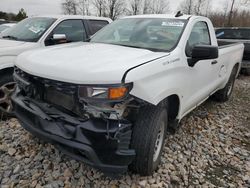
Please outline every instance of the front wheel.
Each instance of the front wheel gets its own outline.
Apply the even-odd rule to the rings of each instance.
[[[160,163],[161,159],[162,150],[164,145],[164,141],[166,136],[167,122],[168,118],[167,109],[163,107],[157,106],[148,106],[141,108],[139,113],[133,129],[131,145],[131,149],[135,149],[136,155],[135,159],[131,165],[130,164],[130,169],[139,174],[144,175],[151,175],[157,168]]]
[[[4,117],[7,117],[14,116],[12,103],[10,98],[15,89],[16,85],[14,81],[13,82],[13,78],[12,74],[4,73],[6,74],[1,75],[0,82],[0,114],[1,118],[3,114]]]

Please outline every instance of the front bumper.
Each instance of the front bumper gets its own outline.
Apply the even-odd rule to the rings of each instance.
[[[38,137],[54,144],[59,147],[61,151],[77,160],[83,161],[87,164],[99,169],[106,173],[122,173],[127,171],[128,166],[133,160],[135,155],[135,151],[129,148],[130,144],[132,129],[131,124],[127,121],[92,119],[85,120],[78,117],[74,117],[59,110],[43,102],[39,102],[23,96],[17,91],[11,96],[15,109],[15,113],[21,124],[26,130]]]

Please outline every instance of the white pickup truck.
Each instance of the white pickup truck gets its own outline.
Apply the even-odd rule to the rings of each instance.
[[[35,135],[55,144],[65,153],[90,165],[110,173],[124,172],[130,167],[133,171],[145,175],[151,174],[159,165],[167,128],[176,129],[182,118],[212,95],[219,101],[227,101],[231,95],[235,79],[239,71],[244,49],[243,44],[233,44],[222,46],[218,46],[213,26],[210,20],[204,17],[184,15],[180,14],[174,15],[149,15],[125,17],[114,22],[93,36],[90,43],[78,43],[27,52],[19,56],[15,64],[14,79],[19,84],[12,97],[16,115],[23,127]]]
[[[5,95],[9,95],[12,91],[15,85],[12,75],[13,71],[14,62],[17,56],[23,52],[28,50],[47,47],[48,46],[65,43],[74,42],[85,41],[89,39],[93,34],[111,22],[112,20],[108,18],[96,17],[89,16],[61,15],[57,16],[40,16],[28,18],[24,20],[19,23],[14,27],[0,34],[0,112],[2,109],[3,112],[8,113],[12,112],[12,106],[9,99],[10,98]]]

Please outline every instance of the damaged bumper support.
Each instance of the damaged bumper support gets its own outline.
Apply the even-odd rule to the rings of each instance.
[[[32,99],[22,96],[16,91],[12,97],[16,115],[23,127],[30,132],[38,137],[54,144],[64,153],[76,159],[84,162],[107,173],[122,173],[127,171],[128,166],[133,160],[135,155],[135,151],[129,148],[132,132],[130,123],[125,121],[112,120],[92,119],[85,120],[80,118],[71,116],[53,107],[46,103],[34,101]]]

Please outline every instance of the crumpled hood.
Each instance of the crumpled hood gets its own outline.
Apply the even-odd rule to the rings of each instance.
[[[0,38],[0,56],[4,55],[5,56],[14,56],[18,55],[24,51],[29,50],[27,49],[32,49],[33,47],[37,45],[37,43],[27,42],[19,41],[4,39]]]
[[[20,68],[27,73],[38,76],[55,80],[79,84],[97,84],[120,83],[123,76],[126,71],[131,68],[152,60],[168,55],[168,53],[158,52],[153,52],[148,50],[132,48],[115,45],[96,43],[76,43],[74,44],[62,45],[26,52],[19,56],[16,62],[16,66]]]

